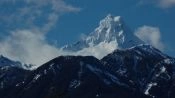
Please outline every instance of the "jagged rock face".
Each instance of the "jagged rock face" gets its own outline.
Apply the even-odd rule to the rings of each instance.
[[[143,42],[134,35],[132,31],[126,26],[124,22],[120,16],[116,16],[116,17],[109,14],[104,19],[100,21],[99,26],[91,33],[86,38],[79,41],[74,44],[70,45],[65,45],[67,46],[63,47],[63,50],[76,51],[83,50],[81,49],[87,48],[89,47],[98,45],[103,42],[108,43],[113,42],[114,40],[117,49],[129,48],[136,45],[142,44]]]

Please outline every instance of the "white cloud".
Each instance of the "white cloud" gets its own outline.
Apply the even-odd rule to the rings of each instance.
[[[53,58],[58,56],[60,52],[60,50],[53,46],[47,43],[46,39],[45,41],[45,36],[43,34],[29,31],[27,30],[19,30],[21,31],[12,32],[11,35],[6,38],[1,42],[0,43],[0,54],[4,54],[3,55],[10,58],[11,59],[20,61],[25,62],[23,63],[34,64],[39,65],[44,63],[49,60],[53,59]]]
[[[95,46],[91,46],[87,48],[85,48],[79,51],[74,53],[69,53],[75,55],[90,56],[94,56],[99,59],[101,59],[108,54],[111,53],[116,49],[117,49],[118,46],[116,41],[112,41],[108,43],[104,42],[102,42]]]
[[[157,48],[161,50],[164,50],[164,45],[161,40],[161,33],[159,29],[160,28],[148,26],[142,26],[144,27],[140,27],[135,31],[135,35],[142,40],[147,43],[152,45]]]
[[[1,0],[0,3],[0,21],[5,25],[6,29],[10,29],[9,28],[12,30],[17,28],[26,29],[38,29],[43,32],[46,32],[50,30],[57,22],[60,15],[67,12],[77,12],[81,9],[79,8],[77,8],[65,3],[63,0]],[[2,6],[5,5],[7,6]]]
[[[159,2],[159,6],[163,8],[169,8],[175,6],[175,0],[160,0]]]
[[[142,5],[143,4],[153,4],[161,8],[165,9],[170,8],[175,6],[175,0],[139,0],[140,2],[138,3]]]

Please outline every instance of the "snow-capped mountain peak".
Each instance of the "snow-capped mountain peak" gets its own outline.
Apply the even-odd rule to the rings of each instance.
[[[119,47],[120,48],[129,48],[136,45],[143,43],[143,42],[136,37],[133,33],[125,24],[121,16],[113,16],[110,14],[108,15],[104,18],[104,19],[100,21],[99,25],[100,26],[96,28],[95,31],[90,34],[90,36],[88,36],[86,40],[88,43],[93,42],[95,44],[99,44],[99,43],[104,41],[106,42],[110,42],[116,40],[117,44]]]
[[[105,42],[107,44],[113,42],[115,42],[114,46],[118,49],[122,49],[129,48],[133,46],[140,45],[138,44],[143,44],[143,42],[135,36],[131,30],[126,26],[121,16],[114,16],[110,14],[109,13],[106,17],[99,22],[99,26],[85,38],[71,45],[65,45],[67,46],[63,47],[63,50],[75,51],[79,51],[84,49],[87,48],[97,46],[100,44]],[[104,47],[106,47],[105,45]]]
[[[100,24],[99,29],[108,28],[112,28],[116,26],[120,27],[122,22],[121,17],[122,16],[113,16],[110,14],[108,15],[104,18],[104,19],[100,21],[99,26]]]
[[[109,42],[115,40],[116,40],[117,35],[118,37],[121,41],[122,43],[124,40],[122,25],[121,17],[119,16],[117,16],[115,17],[110,14],[108,15],[104,18],[104,19],[100,21],[99,25],[100,26],[96,28],[94,32],[93,32],[88,36],[86,40],[87,42],[94,41],[94,44],[97,44],[103,41]]]

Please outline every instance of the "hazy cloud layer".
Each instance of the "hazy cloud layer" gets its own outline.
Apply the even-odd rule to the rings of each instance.
[[[175,6],[175,0],[140,0],[139,4],[153,4],[161,8],[165,9],[170,8]]]
[[[144,27],[140,27],[135,31],[135,35],[142,40],[147,43],[152,45],[157,48],[161,50],[164,50],[164,45],[161,40],[161,33],[159,29],[160,28],[148,26],[142,26]]]

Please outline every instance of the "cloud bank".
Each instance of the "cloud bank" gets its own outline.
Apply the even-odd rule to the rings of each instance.
[[[159,29],[160,28],[148,26],[142,26],[144,27],[140,27],[135,31],[135,35],[146,43],[150,44],[157,48],[161,50],[164,50],[164,45],[162,41],[161,40],[161,33]]]
[[[57,56],[60,52],[57,48],[47,43],[46,39],[45,41],[45,36],[42,35],[42,34],[25,30],[19,30],[21,31],[11,32],[11,35],[7,37],[2,41],[0,43],[0,54],[4,54],[3,55],[11,58],[11,59],[20,61],[26,63],[30,64],[34,64],[39,65],[44,63],[48,60],[53,58]]]

